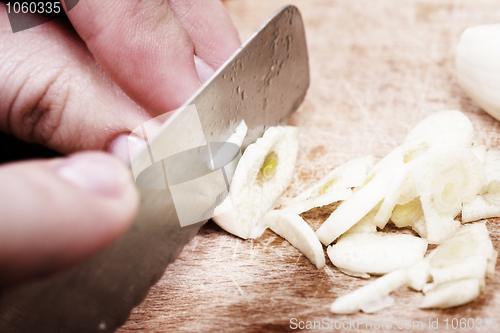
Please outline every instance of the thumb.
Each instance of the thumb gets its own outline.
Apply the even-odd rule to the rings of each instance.
[[[126,167],[114,158],[103,153],[93,152],[86,152],[73,155],[67,158],[47,161],[33,161],[3,165],[0,169],[0,284],[16,282],[25,278],[49,274],[77,263],[97,252],[125,231],[134,219],[138,206],[138,196],[131,176]]]

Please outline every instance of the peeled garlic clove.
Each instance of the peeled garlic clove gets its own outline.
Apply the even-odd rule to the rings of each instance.
[[[405,234],[385,233],[377,232],[375,233],[352,233],[343,235],[336,244],[328,247],[327,252],[332,263],[337,267],[351,271],[358,272],[363,272],[375,274],[383,274],[388,273],[397,269],[410,267],[424,257],[427,247],[427,242],[423,239],[411,235]]]
[[[298,149],[298,135],[297,128],[288,126],[286,127],[279,126],[270,128],[256,142],[247,147],[236,168],[231,184],[229,196],[214,212],[214,221],[225,230],[244,239],[259,237],[264,231],[266,227],[263,217],[274,205],[276,201],[291,183]],[[231,204],[231,201],[235,208],[227,211],[220,208]],[[225,211],[219,215],[219,211]]]
[[[460,85],[468,95],[478,103],[485,111],[498,120],[500,120],[500,63],[498,60],[500,57],[500,24],[492,24],[469,28],[462,33],[456,52],[456,64],[458,81]]]
[[[299,250],[319,269],[323,268],[325,265],[325,259],[322,246],[314,232],[308,224],[298,215],[282,210],[277,210],[267,213],[264,219],[265,219],[267,226],[273,231],[290,242],[295,247]]]
[[[425,118],[419,123],[409,132],[402,145],[410,154],[414,149],[422,151],[418,154],[422,156],[422,152],[427,146],[429,151],[449,147],[469,147],[473,138],[473,128],[469,118],[459,111],[455,110],[448,110],[435,113]]]
[[[315,197],[310,198],[303,201],[297,202],[290,204],[282,209],[298,214],[305,212],[313,208],[325,206],[335,202],[342,201],[347,199],[351,196],[353,192],[350,188],[344,189],[326,193],[322,195]]]
[[[354,187],[361,186],[367,175],[368,171],[373,166],[373,157],[370,155],[352,160],[337,167],[329,173],[318,182],[291,200],[290,204],[294,204],[300,202],[326,194],[330,192],[337,192]]]
[[[427,291],[423,302],[419,308],[447,308],[462,305],[470,302],[477,298],[480,294],[481,287],[482,283],[480,279],[474,278],[466,279],[455,281],[451,281],[443,284],[437,285],[428,291]]]
[[[335,300],[331,306],[331,312],[339,314],[352,314],[371,303],[381,299],[408,283],[408,278],[406,270],[396,270],[379,278],[376,280],[354,291],[340,297]]]

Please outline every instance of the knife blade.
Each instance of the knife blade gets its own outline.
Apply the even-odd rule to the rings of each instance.
[[[156,172],[145,172],[138,185],[141,198],[141,207],[134,223],[127,232],[98,255],[62,274],[29,283],[20,287],[2,290],[0,296],[0,332],[112,332],[126,321],[132,309],[144,299],[150,287],[160,279],[166,268],[180,253],[183,247],[198,231],[205,221],[181,227],[169,186],[164,177]],[[131,163],[146,163],[142,169],[160,170],[153,165],[161,165],[166,157],[206,143],[222,142],[228,138],[243,118],[249,127],[246,144],[255,141],[267,127],[286,123],[289,117],[302,103],[309,85],[309,70],[307,49],[302,19],[297,7],[285,6],[276,12],[198,91],[183,107],[176,111],[160,128],[155,139],[149,141],[149,146]],[[203,133],[204,141],[190,131],[193,104],[196,109]],[[152,154],[152,148],[162,151],[164,156],[156,157]],[[224,197],[213,198],[213,205],[217,205]]]

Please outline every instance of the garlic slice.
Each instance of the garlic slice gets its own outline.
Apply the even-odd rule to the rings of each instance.
[[[435,284],[439,284],[447,282],[454,280],[459,280],[467,278],[473,278],[484,279],[488,261],[485,256],[472,256],[467,258],[460,262],[442,267],[431,268],[430,273]]]
[[[426,284],[431,280],[431,276],[430,272],[431,268],[430,261],[433,251],[427,256],[407,269],[408,279],[408,286],[417,291],[422,291]]]
[[[370,277],[370,275],[366,273],[362,272],[357,272],[351,271],[347,269],[336,267],[340,270],[339,271],[347,275],[355,277],[359,277],[365,279],[369,279]]]
[[[361,186],[367,175],[368,171],[373,165],[373,157],[370,155],[363,157],[354,159],[343,164],[337,167],[330,172],[319,181],[291,200],[290,204],[301,202],[311,198],[315,198],[328,193],[338,191],[342,191],[349,188]]]
[[[358,222],[376,206],[380,201],[384,199],[391,189],[390,185],[393,180],[393,175],[395,171],[404,166],[401,155],[400,158],[393,158],[392,163],[388,163],[371,173],[365,181],[367,183],[356,190],[351,197],[344,201],[339,206],[320,227],[315,233],[324,245],[328,245],[353,226]]]
[[[376,215],[380,207],[381,203],[381,202],[375,206],[372,210],[353,226],[344,233],[343,236],[347,235],[351,233],[373,233],[377,232],[377,226],[374,222],[374,218]]]
[[[290,242],[295,247],[300,251],[319,269],[323,268],[325,265],[325,258],[322,245],[321,244],[311,227],[298,215],[282,210],[276,210],[268,213],[264,218],[268,227],[273,231]]]
[[[478,297],[485,284],[485,278],[493,276],[498,253],[494,249],[486,227],[484,223],[476,223],[463,226],[451,237],[436,248],[427,256],[406,269],[399,269],[390,273],[359,289],[342,296],[335,300],[332,306],[332,313],[354,313],[367,304],[380,299],[402,286],[408,286],[419,291],[423,290],[426,296],[421,307],[426,308],[436,307],[441,308],[451,307],[467,303]],[[351,234],[350,237],[364,234]],[[340,243],[345,236],[342,236],[338,243]],[[426,283],[433,279],[433,283]]]
[[[366,177],[369,169],[373,164],[373,157],[371,155],[364,157],[355,159],[341,165],[336,168],[318,182],[291,200],[289,204],[283,209],[299,214],[313,208],[328,205],[332,203],[348,199],[352,194],[352,187],[361,186]]]
[[[424,300],[420,306],[420,308],[447,308],[462,305],[470,302],[477,298],[480,294],[482,284],[480,279],[473,278],[454,281],[452,281],[435,286],[426,293]]]
[[[478,220],[488,218],[500,216],[500,150],[496,149],[491,149],[486,152],[484,163],[484,169],[486,176],[486,184],[483,188],[482,193],[475,198],[472,202],[464,205],[462,212],[462,222],[464,223]]]
[[[487,153],[486,146],[484,145],[474,145],[476,146],[472,146],[469,148],[470,150],[483,165],[483,167],[485,162]]]
[[[294,203],[287,206],[282,209],[293,213],[298,214],[308,211],[313,208],[325,206],[335,202],[342,201],[347,199],[351,196],[353,192],[350,188],[329,192],[319,196],[306,199],[306,200]]]
[[[368,303],[361,306],[360,310],[364,312],[365,313],[374,313],[381,310],[395,305],[395,301],[394,300],[391,296],[387,295],[380,297],[380,298]]]
[[[266,227],[263,217],[274,205],[276,201],[291,183],[298,149],[298,135],[297,128],[278,126],[267,129],[262,138],[247,147],[236,168],[232,181],[228,198],[215,210],[213,220],[226,231],[245,239],[259,237],[264,231]],[[218,211],[223,211],[231,202],[235,208],[218,215]]]
[[[327,252],[332,263],[337,267],[354,272],[364,272],[374,274],[384,274],[402,268],[407,268],[421,260],[424,256],[427,249],[427,242],[423,239],[407,234],[401,234],[376,232],[377,233],[355,233],[345,234],[338,240],[336,244],[328,247]]]
[[[487,229],[484,223],[475,223],[462,226],[455,234],[444,242],[433,251],[430,263],[432,267],[436,268],[459,264],[469,257],[482,256],[488,259],[493,259],[493,253],[494,249]]]
[[[488,183],[489,182],[496,179],[496,180],[500,180],[500,150],[498,149],[492,148],[488,150],[487,149],[486,154],[484,160],[484,167],[487,179]]]
[[[498,120],[500,120],[500,74],[499,76],[500,67],[498,59],[500,59],[500,44],[496,41],[500,40],[500,24],[492,24],[474,27],[466,29],[462,34],[459,41],[456,52],[456,65],[458,82],[465,92],[481,106],[485,111]]]
[[[500,216],[500,205],[494,205],[487,201],[484,197],[479,195],[470,203],[463,205],[462,214],[462,222],[464,223],[481,220],[482,219],[491,218]]]
[[[481,163],[468,148],[450,148],[426,153],[426,155],[415,162],[413,168],[420,171],[413,173],[415,186],[420,197],[426,223],[427,240],[432,243],[439,244],[459,229],[459,222],[454,220],[455,216],[460,212],[462,203],[471,202],[484,185],[486,178]]]
[[[381,229],[383,229],[389,220],[400,196],[402,189],[403,184],[406,178],[408,168],[404,164],[400,168],[396,169],[391,182],[387,193],[381,204],[381,205],[377,213],[373,219],[373,223]]]
[[[385,275],[370,283],[354,291],[339,297],[334,301],[330,308],[331,312],[339,314],[351,314],[372,303],[385,297],[394,291],[407,284],[408,282],[408,276],[406,270],[400,269],[402,270],[397,270]]]
[[[398,227],[414,226],[420,220],[424,219],[423,212],[420,201],[419,197],[417,197],[409,202],[405,204],[400,204],[396,205],[392,213],[391,218],[392,222]],[[426,237],[419,233],[421,237],[425,238]]]
[[[459,111],[455,110],[448,110],[435,113],[425,118],[412,129],[406,137],[402,145],[408,153],[420,150],[419,155],[426,151],[425,146],[429,151],[452,147],[469,147],[473,139],[473,128],[469,118]],[[409,157],[405,156],[407,160]]]

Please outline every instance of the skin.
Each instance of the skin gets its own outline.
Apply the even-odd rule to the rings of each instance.
[[[91,256],[115,239],[131,225],[138,208],[138,197],[133,180],[126,166],[115,157],[100,151],[107,150],[127,160],[123,137],[146,120],[181,106],[220,65],[240,46],[238,35],[220,0],[81,0],[68,14],[69,22],[58,19],[18,33],[12,33],[4,4],[0,2],[0,130],[26,141],[39,143],[70,156],[65,158],[4,164],[0,169],[0,284],[11,284],[63,270]]]

